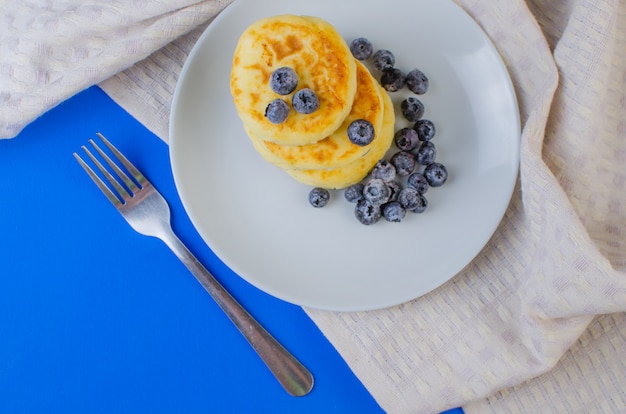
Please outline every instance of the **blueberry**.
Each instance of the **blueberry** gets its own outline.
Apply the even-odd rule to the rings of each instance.
[[[399,90],[404,86],[405,80],[405,76],[403,72],[399,69],[395,68],[383,69],[380,80],[380,84],[389,92],[395,92]]]
[[[296,73],[292,68],[288,67],[280,67],[273,72],[270,77],[270,86],[272,90],[276,93],[280,95],[287,95],[294,91],[298,83],[298,77]]]
[[[414,128],[418,134],[418,138],[422,141],[426,141],[431,140],[434,136],[436,131],[433,122],[429,120],[424,119],[420,119],[415,123]]]
[[[413,69],[407,73],[406,80],[406,84],[409,89],[416,94],[421,95],[425,93],[428,89],[429,85],[429,81],[427,77],[418,69]]]
[[[389,181],[393,180],[396,176],[396,170],[395,166],[385,159],[381,159],[376,163],[371,172],[371,177],[381,179],[384,181]]]
[[[348,202],[355,203],[363,198],[363,192],[364,184],[360,183],[351,185],[344,190],[344,197]]]
[[[403,207],[407,210],[412,210],[419,206],[420,201],[419,200],[420,194],[414,189],[409,187],[405,187],[400,193],[398,197],[398,201],[401,205]]]
[[[419,139],[416,130],[412,128],[401,128],[396,132],[394,136],[394,140],[396,145],[400,150],[409,151],[413,150],[417,147],[419,143]]]
[[[362,224],[369,225],[373,224],[380,220],[382,215],[380,205],[375,205],[364,199],[360,199],[356,204],[354,212],[356,217]]]
[[[268,120],[274,124],[279,124],[285,121],[289,113],[290,109],[288,103],[281,99],[275,99],[269,103],[267,107],[265,112],[265,116]]]
[[[375,134],[374,128],[372,124],[368,121],[364,119],[358,119],[351,122],[347,129],[347,134],[349,139],[353,144],[361,146],[365,146],[369,144],[373,141]]]
[[[374,205],[380,206],[389,200],[390,194],[390,189],[382,179],[373,178],[368,181],[364,186],[363,193],[365,200]]]
[[[387,203],[382,206],[382,214],[385,219],[389,222],[400,222],[406,216],[406,211],[404,207],[397,201],[393,201]]]
[[[372,55],[373,51],[373,47],[370,41],[365,38],[361,37],[353,40],[350,44],[350,49],[354,57],[358,60],[366,60]]]
[[[424,115],[425,109],[424,105],[420,100],[415,97],[408,97],[401,102],[401,111],[404,117],[411,122],[415,122],[419,120]]]
[[[395,58],[394,54],[390,51],[385,49],[380,49],[374,53],[373,58],[372,56],[372,61],[374,68],[380,72],[384,71],[382,70],[393,68],[395,64]]]
[[[320,104],[319,100],[315,92],[311,89],[307,88],[303,88],[296,92],[292,98],[292,105],[295,111],[304,114],[309,114],[315,111],[319,108]]]
[[[407,186],[414,189],[419,193],[422,194],[426,193],[429,187],[428,182],[422,173],[417,172],[410,174],[407,180]]]
[[[448,177],[448,173],[446,167],[439,163],[435,162],[426,166],[424,172],[424,176],[428,182],[431,187],[438,187],[444,184]]]
[[[407,151],[399,151],[392,156],[390,160],[391,164],[395,167],[397,175],[401,177],[407,176],[412,173],[416,166],[415,156],[411,153]]]
[[[397,201],[399,193],[400,193],[401,189],[400,185],[395,181],[387,181],[386,184],[390,191],[390,195],[388,201]]]
[[[319,208],[323,207],[327,204],[330,199],[330,192],[326,189],[319,187],[314,187],[309,193],[309,203],[314,207]]]
[[[418,204],[416,208],[409,210],[415,213],[423,213],[426,209],[428,205],[428,201],[427,200],[423,194],[419,194],[418,199]]]
[[[426,165],[430,164],[434,162],[437,154],[435,145],[430,141],[424,141],[421,145],[417,152],[416,157],[417,163],[421,165]]]

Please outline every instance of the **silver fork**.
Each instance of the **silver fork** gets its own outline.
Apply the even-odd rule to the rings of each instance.
[[[256,321],[224,288],[192,254],[173,232],[170,223],[170,212],[167,202],[146,178],[101,134],[96,134],[131,175],[132,179],[90,138],[89,142],[117,176],[113,176],[93,154],[85,146],[81,147],[111,185],[115,191],[110,189],[94,171],[77,153],[72,154],[95,183],[132,227],[141,234],[156,237],[162,240],[186,266],[222,309],[248,341],[288,393],[294,396],[304,396],[313,388],[313,378],[310,372]]]

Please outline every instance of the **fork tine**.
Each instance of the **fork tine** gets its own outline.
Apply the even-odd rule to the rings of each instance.
[[[129,193],[127,189],[122,186],[119,182],[102,164],[85,146],[80,146],[87,154],[92,161],[98,168],[100,171],[114,188],[121,197],[123,202],[128,198],[132,197],[133,195]],[[89,140],[96,149],[105,159],[108,158],[97,146],[92,140]],[[114,164],[110,159],[106,159],[109,165]],[[124,175],[124,172],[119,171]]]
[[[119,207],[122,203],[118,196],[112,191],[110,189],[97,175],[83,160],[75,151],[73,154],[75,158],[82,167],[97,186],[114,205],[115,207]]]
[[[143,174],[111,143],[100,133],[98,131],[96,134],[104,143],[109,149],[117,158],[122,164],[131,174],[135,180],[142,188],[146,185],[150,184]]]
[[[127,187],[132,193],[136,193],[140,189],[135,182],[132,181],[128,176],[92,139],[89,139],[89,143],[94,147],[99,154],[113,170],[122,180]],[[104,170],[103,173],[106,174]]]

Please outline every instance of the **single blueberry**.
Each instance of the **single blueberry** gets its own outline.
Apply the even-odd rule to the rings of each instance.
[[[350,49],[354,57],[358,60],[366,60],[372,55],[373,51],[373,47],[371,42],[367,38],[361,37],[353,40],[350,44]]]
[[[390,195],[388,201],[397,201],[401,188],[398,182],[394,180],[395,181],[390,181],[386,182],[386,184],[390,191]]]
[[[413,150],[417,147],[419,143],[419,139],[416,130],[412,128],[406,128],[406,127],[398,130],[394,135],[394,140],[396,145],[400,150],[409,151]]]
[[[416,159],[418,164],[423,165],[427,165],[433,163],[435,160],[437,153],[435,145],[430,141],[424,141],[419,148],[416,155]]]
[[[419,206],[419,198],[420,194],[415,189],[408,187],[403,188],[398,197],[398,202],[407,210],[412,210]]]
[[[393,201],[387,203],[382,206],[382,214],[385,219],[389,222],[401,222],[404,218],[406,214],[405,208],[397,201]]]
[[[430,140],[434,137],[436,130],[433,122],[429,120],[424,119],[420,119],[415,123],[414,128],[418,134],[418,138],[422,141],[426,141]]]
[[[385,159],[381,159],[376,163],[371,172],[371,177],[381,179],[384,181],[390,181],[396,178],[396,169],[394,165]]]
[[[265,116],[268,120],[274,124],[279,124],[285,121],[290,111],[289,105],[284,100],[280,99],[276,99],[271,101],[266,108]]]
[[[304,114],[309,114],[315,111],[319,108],[320,104],[319,99],[316,94],[312,89],[307,88],[303,88],[296,92],[292,98],[292,105],[295,111]]]
[[[356,183],[348,187],[344,191],[344,196],[347,201],[352,203],[356,203],[358,201],[363,198],[363,192],[364,184],[360,183]]]
[[[374,128],[372,124],[368,121],[364,119],[357,119],[350,123],[347,129],[347,134],[349,139],[353,144],[361,146],[365,146],[369,144],[373,141],[375,134]]]
[[[309,203],[314,207],[319,208],[323,207],[327,204],[330,199],[330,192],[326,189],[319,187],[314,187],[309,193]]]
[[[428,205],[428,201],[427,200],[423,194],[419,194],[418,200],[418,204],[416,208],[409,210],[415,213],[423,213],[426,209]]]
[[[373,58],[372,56],[372,61],[374,68],[380,72],[384,71],[382,70],[393,68],[395,64],[395,58],[394,54],[390,51],[385,49],[380,49],[374,53]]]
[[[379,206],[383,204],[389,200],[390,194],[390,189],[382,179],[373,178],[365,183],[363,191],[364,199],[370,203]]]
[[[407,120],[411,122],[415,122],[422,118],[423,114],[424,116],[425,109],[424,105],[418,98],[410,96],[412,97],[408,97],[401,102],[401,111],[403,115]]]
[[[415,156],[411,153],[407,151],[398,151],[391,157],[390,162],[396,169],[396,174],[401,177],[407,176],[412,173],[416,166],[416,161]]]
[[[296,73],[292,68],[288,67],[280,67],[273,72],[270,76],[270,86],[272,90],[276,93],[280,95],[288,95],[296,89],[298,82],[298,77]]]
[[[373,224],[380,220],[382,215],[380,205],[375,205],[364,199],[361,199],[356,203],[354,212],[356,217],[362,224],[369,225]]]
[[[399,90],[404,86],[405,80],[405,76],[403,72],[399,69],[395,68],[383,69],[380,80],[380,84],[389,92],[395,92]]]
[[[407,73],[406,80],[406,84],[409,89],[416,94],[420,95],[425,94],[429,87],[429,81],[427,77],[418,69],[413,69]]]
[[[426,193],[429,187],[428,182],[422,173],[417,172],[410,174],[407,180],[407,186],[414,189],[419,193],[422,194]]]
[[[424,176],[428,182],[431,187],[438,187],[444,184],[448,177],[448,173],[446,167],[440,163],[435,162],[426,166],[424,170]]]

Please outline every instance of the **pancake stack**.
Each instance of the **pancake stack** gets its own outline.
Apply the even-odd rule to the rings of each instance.
[[[364,65],[353,57],[347,44],[333,26],[321,19],[307,16],[281,15],[260,20],[252,24],[241,35],[234,54],[231,72],[230,87],[237,112],[254,147],[265,160],[283,169],[297,181],[311,186],[332,189],[344,188],[362,180],[389,148],[393,139],[395,116],[392,102],[387,93]],[[319,100],[319,108],[312,113],[303,114],[291,109],[284,122],[272,123],[265,115],[268,104],[277,97],[289,102],[294,93],[303,88],[309,88],[315,92]],[[270,86],[270,76],[277,68],[291,67],[299,77],[296,89],[287,96],[277,95]],[[347,128],[354,120],[365,119],[374,127],[374,140],[365,146],[355,145],[348,139]]]

